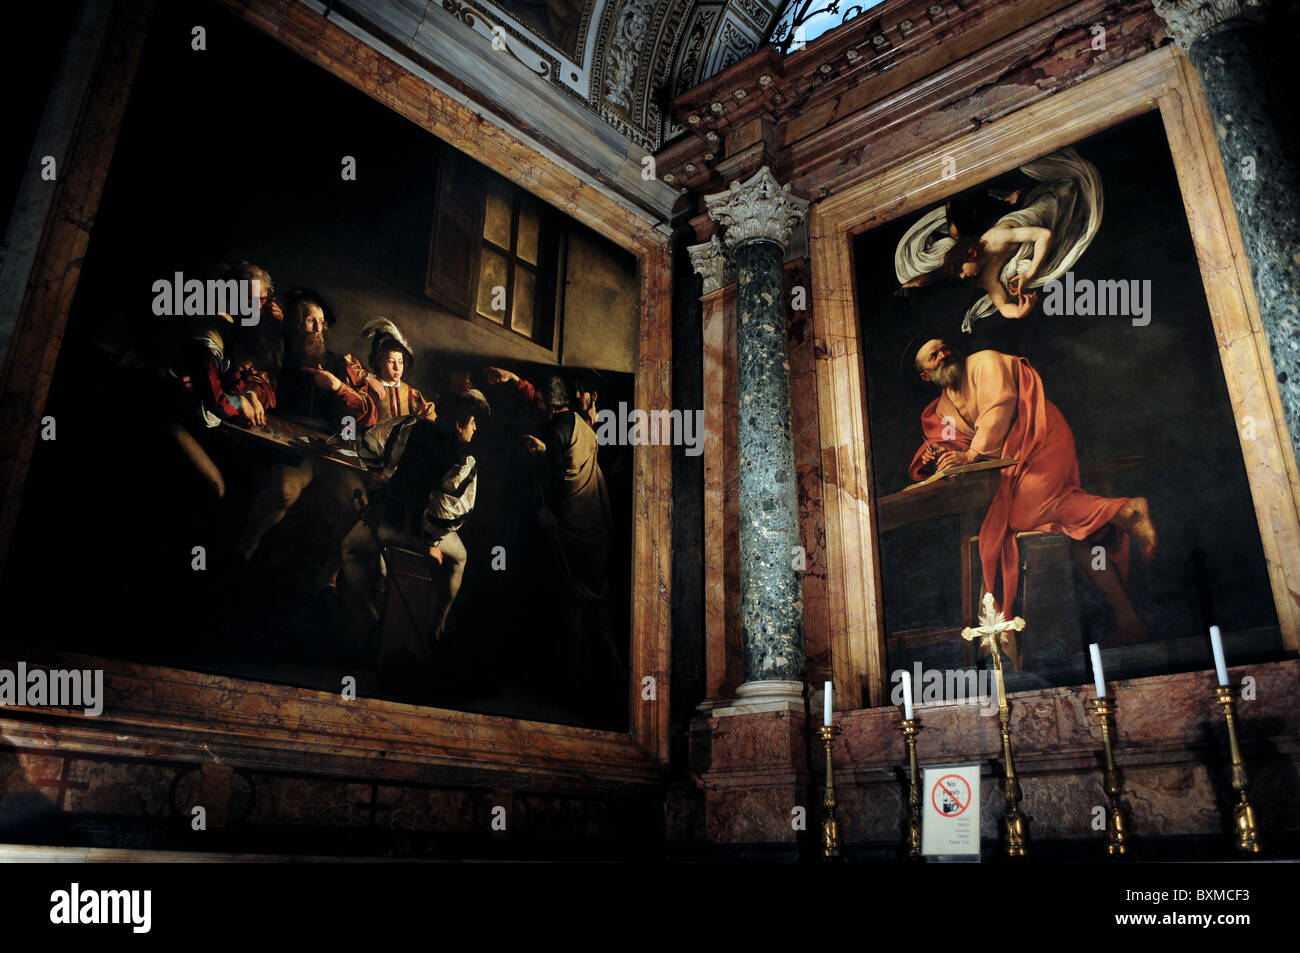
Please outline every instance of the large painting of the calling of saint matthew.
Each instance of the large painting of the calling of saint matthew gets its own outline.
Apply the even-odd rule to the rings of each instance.
[[[860,236],[854,245],[866,365],[870,447],[877,505],[889,671],[987,666],[960,630],[978,621],[984,594],[1027,623],[1005,648],[1009,689],[1082,683],[1089,678],[1088,644],[1101,644],[1109,677],[1121,678],[1209,667],[1208,626],[1221,626],[1235,659],[1265,658],[1282,649],[1243,459],[1199,271],[1164,131],[1154,112],[1027,163]]]
[[[3,638],[29,657],[66,650],[335,693],[611,730],[628,729],[633,447],[597,437],[599,413],[632,404],[638,307],[635,259],[549,205],[213,6],[205,9],[207,51],[190,49],[192,10],[163,7],[149,32],[45,406],[52,439],[38,440],[2,588],[6,603],[41,606],[35,626],[9,627]]]

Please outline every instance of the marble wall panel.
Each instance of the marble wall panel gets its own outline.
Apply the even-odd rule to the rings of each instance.
[[[134,817],[165,818],[173,814],[168,795],[176,771],[172,766],[139,762],[91,761],[71,758],[68,777],[88,784],[87,789],[68,789],[64,810],[75,813],[124,815]]]
[[[777,785],[766,787],[728,790],[724,796],[710,796],[707,802],[706,835],[710,843],[721,844],[766,843],[793,843],[798,840],[798,834],[793,825],[793,809],[797,806],[809,807],[803,790],[794,785]],[[817,823],[814,809],[809,808],[806,815],[807,829],[813,829]]]
[[[746,716],[708,719],[711,735],[709,772],[714,775],[724,771],[750,772],[758,765],[777,772],[797,771],[806,769],[803,734],[805,719],[801,714],[784,711],[758,713]]]
[[[1226,732],[1220,711],[1213,705],[1206,674],[1196,672],[1114,683],[1120,706],[1116,759],[1122,774],[1124,803],[1134,838],[1186,835],[1226,836],[1234,801]],[[1031,841],[1102,837],[1092,826],[1096,808],[1107,804],[1101,783],[1102,743],[1095,717],[1085,714],[1090,688],[1054,688],[1011,695],[1013,743]],[[779,831],[772,819],[778,800],[773,789],[807,799],[806,760],[786,753],[805,750],[806,719],[789,713],[764,713],[698,721],[694,749],[708,820],[706,835],[714,844],[736,838],[758,841]],[[902,835],[906,756],[898,728],[899,710],[889,707],[840,713],[834,751],[839,824],[846,844],[889,844]],[[1240,702],[1239,737],[1252,784],[1252,801],[1272,832],[1300,830],[1300,809],[1291,793],[1300,782],[1300,719],[1293,702],[1300,660],[1251,667],[1257,699]],[[920,765],[981,762],[981,824],[986,845],[997,842],[1005,810],[1001,790],[1001,744],[997,717],[983,716],[975,706],[918,706],[923,729],[917,746]],[[811,798],[819,805],[823,781],[821,757],[814,758]],[[1237,669],[1232,676],[1238,681],[1247,670]]]

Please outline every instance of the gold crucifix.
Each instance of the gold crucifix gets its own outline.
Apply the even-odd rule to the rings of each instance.
[[[996,607],[993,594],[986,592],[981,601],[981,612],[978,626],[964,628],[961,634],[966,641],[980,639],[981,645],[991,653],[993,659],[998,692],[998,705],[1000,711],[1006,711],[1005,691],[1000,646],[1008,642],[1009,633],[1013,631],[1022,631],[1025,627],[1025,620],[1018,616],[1008,620]]]
[[[965,627],[961,634],[967,642],[978,638],[993,656],[998,695],[998,712],[1003,752],[1004,771],[1003,794],[1006,803],[1005,830],[1005,851],[1009,857],[1022,857],[1027,855],[1027,835],[1024,818],[1018,810],[1022,794],[1015,769],[1010,734],[1010,714],[1005,689],[1000,644],[1008,642],[1010,632],[1023,630],[1026,624],[1023,618],[1017,617],[1007,620],[1002,612],[997,610],[993,595],[986,592],[981,601],[980,624],[974,627]]]

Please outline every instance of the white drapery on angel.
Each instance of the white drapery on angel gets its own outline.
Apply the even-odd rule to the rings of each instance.
[[[1103,190],[1098,170],[1071,147],[1022,166],[1019,171],[1041,184],[1034,186],[1025,197],[1022,206],[1001,217],[993,227],[1045,227],[1054,233],[1046,259],[1026,291],[1063,277],[1089,246],[1100,226],[1103,212]],[[895,269],[900,285],[941,267],[945,254],[956,242],[948,235],[945,209],[941,205],[921,217],[902,237],[895,253]],[[1000,271],[999,278],[1004,287],[1016,275],[1027,270],[1033,256],[1033,243],[1023,243]],[[965,314],[961,330],[970,334],[973,322],[998,312],[986,293]]]

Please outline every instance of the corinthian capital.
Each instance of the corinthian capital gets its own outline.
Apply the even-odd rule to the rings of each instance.
[[[735,264],[716,233],[705,243],[689,246],[688,250],[694,271],[703,277],[703,293],[707,295],[735,282]]]
[[[808,201],[791,194],[789,185],[779,185],[766,165],[745,183],[733,182],[727,191],[704,197],[709,217],[725,228],[726,247],[733,250],[742,242],[759,239],[773,241],[786,248],[790,240],[792,230],[804,220],[807,213]]]
[[[1151,0],[1156,13],[1166,22],[1168,36],[1186,53],[1198,37],[1213,27],[1233,19],[1251,17],[1262,13],[1270,0]]]

